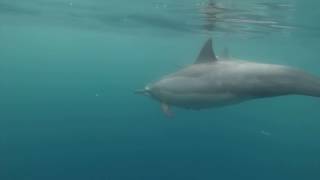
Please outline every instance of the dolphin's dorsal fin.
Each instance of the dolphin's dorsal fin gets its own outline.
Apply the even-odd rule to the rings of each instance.
[[[209,38],[204,45],[201,50],[195,62],[195,64],[206,63],[213,62],[217,60],[217,59],[214,52],[212,48],[212,40],[213,39]]]

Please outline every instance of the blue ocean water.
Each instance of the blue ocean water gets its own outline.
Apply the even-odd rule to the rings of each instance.
[[[0,0],[0,180],[55,180],[59,179],[96,180],[232,180],[236,179],[243,180],[320,180],[320,99],[312,97],[289,96],[251,101],[228,107],[196,111],[174,108],[175,118],[168,118],[162,113],[159,103],[145,97],[135,95],[133,91],[158,78],[193,62],[206,38],[212,37],[217,55],[227,47],[233,57],[259,62],[290,65],[320,76],[319,45],[320,36],[319,11],[315,10],[319,3],[314,0],[273,0],[224,0],[216,1],[194,0],[107,0]]]

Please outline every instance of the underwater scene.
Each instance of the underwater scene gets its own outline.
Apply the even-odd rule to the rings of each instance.
[[[320,180],[320,21],[319,1],[313,0],[107,0],[0,0],[0,180],[299,180]]]

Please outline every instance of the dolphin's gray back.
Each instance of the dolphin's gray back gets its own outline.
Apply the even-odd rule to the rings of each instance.
[[[247,93],[261,95],[275,92],[276,93],[299,93],[300,90],[304,90],[309,87],[320,87],[320,83],[319,79],[302,71],[292,68],[286,66],[254,63],[243,61],[221,61],[210,64],[192,65],[191,67],[176,73],[171,76],[173,78],[183,78],[191,80],[191,83],[202,84],[203,86],[191,86],[195,88],[198,87],[198,90],[204,92],[227,92]]]

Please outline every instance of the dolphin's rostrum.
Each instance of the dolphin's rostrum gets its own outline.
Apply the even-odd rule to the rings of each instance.
[[[170,109],[170,105],[180,107],[197,110],[207,108],[216,107],[238,103],[248,100],[260,98],[271,97],[286,95],[303,95],[320,97],[320,79],[312,75],[297,69],[281,65],[267,64],[237,60],[229,56],[225,57],[217,58],[212,48],[212,39],[206,40],[206,42],[201,50],[195,63],[176,72],[168,75],[153,83],[148,84],[144,89],[136,91],[137,93],[147,95],[159,101],[163,110],[166,115],[172,115]]]

